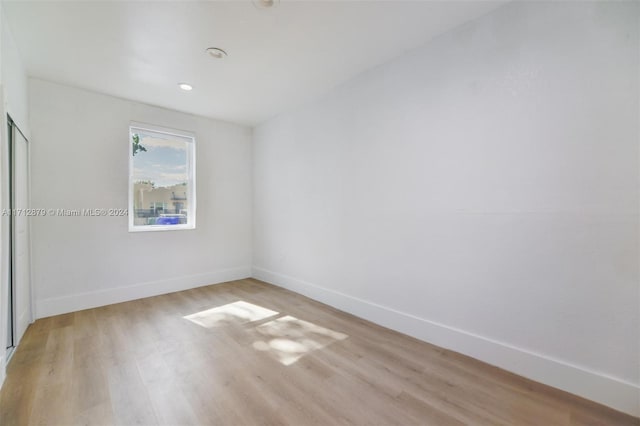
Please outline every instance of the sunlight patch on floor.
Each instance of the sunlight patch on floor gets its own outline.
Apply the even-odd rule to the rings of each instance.
[[[301,320],[291,316],[285,316],[260,325],[254,329],[263,336],[264,340],[259,340],[253,343],[254,349],[267,353],[286,366],[291,365],[310,352],[321,349],[334,342],[346,339],[348,335],[331,330],[306,321]]]
[[[261,320],[279,314],[278,312],[253,304],[243,301],[238,301],[232,303],[202,311],[183,317],[183,318],[201,326],[207,328],[217,327],[225,324],[232,323],[241,324]]]

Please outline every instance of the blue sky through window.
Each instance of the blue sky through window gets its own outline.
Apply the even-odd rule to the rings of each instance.
[[[188,142],[178,139],[161,139],[139,132],[140,138],[140,144],[146,148],[147,152],[139,151],[134,157],[134,182],[143,181],[150,181],[154,182],[156,187],[167,187],[187,182],[187,156]]]

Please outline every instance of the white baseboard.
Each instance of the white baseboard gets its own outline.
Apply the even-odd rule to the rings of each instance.
[[[0,391],[2,388],[2,384],[3,386],[6,376],[6,365],[5,356],[3,355],[1,356],[0,357]]]
[[[541,383],[563,390],[637,417],[640,417],[640,386],[611,377],[574,365],[485,337],[399,311],[288,276],[254,266],[252,277],[296,292],[349,313],[438,346],[455,351]]]
[[[41,318],[117,303],[179,291],[214,284],[251,277],[251,268],[246,266],[207,273],[180,277],[164,280],[136,284],[124,287],[119,287],[40,300],[36,300],[36,306],[35,318]]]
[[[14,336],[14,340],[15,346],[19,346],[18,345],[27,329],[30,323],[31,318],[28,311],[23,311],[18,319],[17,317],[15,328],[16,328],[16,335]]]

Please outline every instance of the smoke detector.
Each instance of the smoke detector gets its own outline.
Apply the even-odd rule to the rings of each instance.
[[[261,9],[272,9],[276,7],[277,7],[280,2],[280,0],[252,0],[253,3],[256,8]]]
[[[228,53],[224,50],[220,48],[212,47],[210,47],[206,49],[206,53],[211,57],[215,59],[222,59],[226,57]]]

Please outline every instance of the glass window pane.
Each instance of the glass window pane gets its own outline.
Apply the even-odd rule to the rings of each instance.
[[[193,170],[194,146],[195,142],[193,137],[176,132],[158,130],[132,126],[130,129],[131,147],[130,194],[130,230],[144,230],[191,229],[195,227],[195,211],[194,188],[195,182]]]

